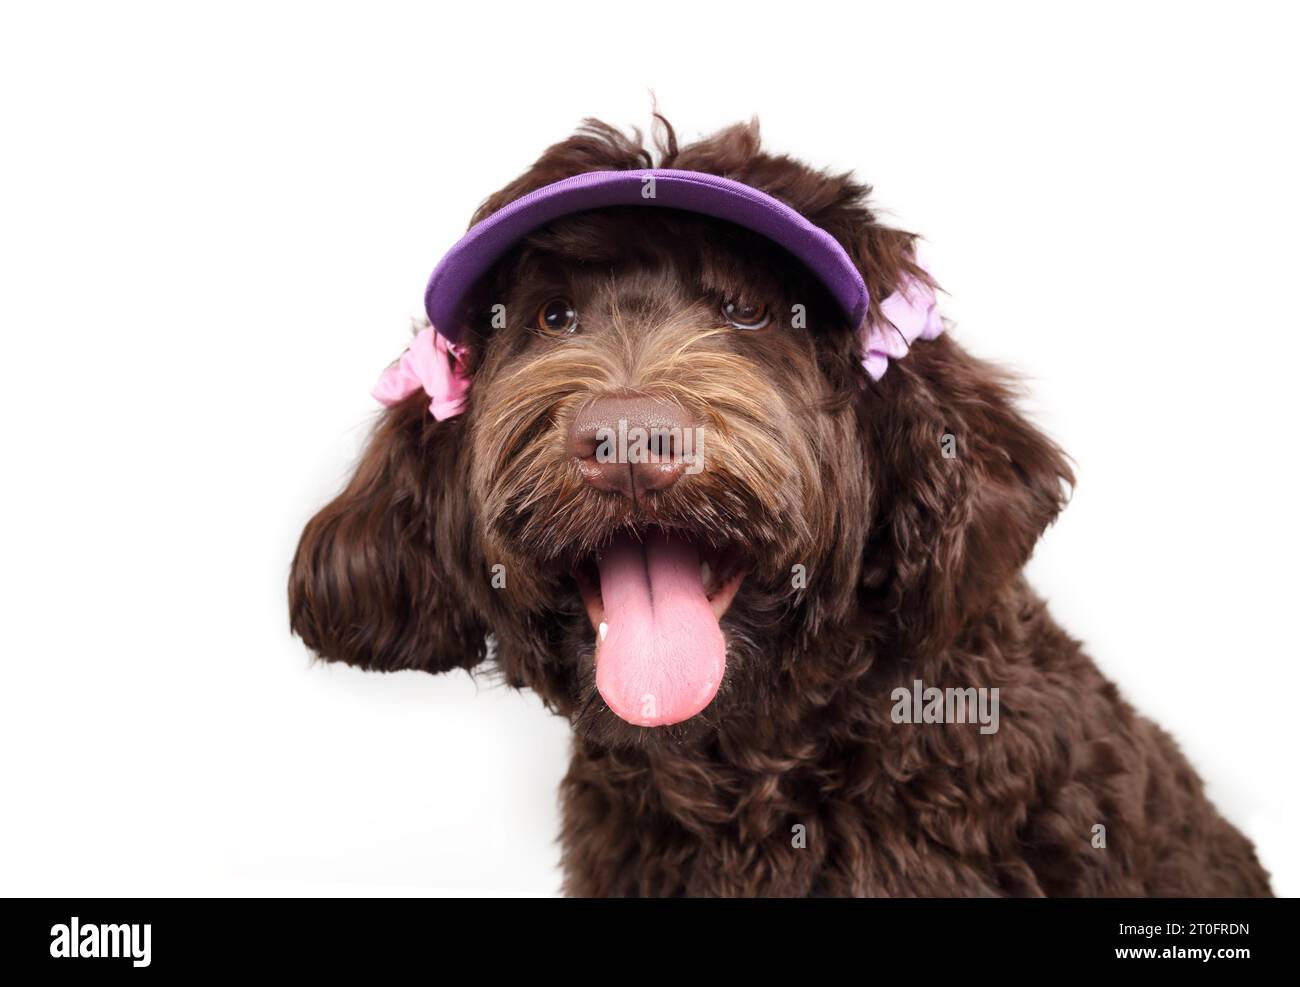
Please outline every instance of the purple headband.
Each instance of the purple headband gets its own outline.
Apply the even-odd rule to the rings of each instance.
[[[728,221],[765,236],[797,257],[825,286],[863,338],[863,366],[874,380],[881,379],[890,359],[902,358],[916,339],[933,339],[943,331],[933,290],[923,282],[909,278],[879,305],[883,320],[865,324],[869,298],[864,280],[839,241],[795,210],[759,189],[719,176],[674,168],[589,172],[546,185],[510,203],[472,227],[444,256],[432,273],[425,294],[425,307],[433,328],[420,332],[402,359],[383,374],[373,396],[388,406],[421,388],[432,398],[431,411],[439,420],[461,413],[470,381],[462,371],[460,342],[465,320],[464,304],[471,287],[522,238],[559,218],[579,212],[617,205],[657,206],[701,214]]]
[[[830,235],[790,207],[762,191],[720,176],[674,168],[588,172],[547,185],[511,202],[470,229],[434,269],[426,289],[425,303],[430,322],[453,342],[459,341],[463,326],[462,304],[470,288],[493,264],[525,236],[559,218],[579,212],[617,205],[635,205],[677,209],[726,220],[761,234],[795,255],[822,281],[855,327],[860,326],[867,311],[868,293],[862,277],[841,245]]]

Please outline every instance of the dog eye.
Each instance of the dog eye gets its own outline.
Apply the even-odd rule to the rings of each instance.
[[[535,322],[536,328],[542,333],[553,336],[563,336],[573,333],[577,327],[577,312],[570,300],[560,297],[556,297],[549,300],[539,308]]]
[[[732,300],[727,300],[722,303],[721,314],[726,322],[735,328],[747,330],[756,330],[766,327],[770,321],[770,314],[766,305],[762,303],[737,302]]]

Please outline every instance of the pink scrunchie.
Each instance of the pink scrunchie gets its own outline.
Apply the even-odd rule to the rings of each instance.
[[[384,406],[392,406],[422,388],[431,399],[430,412],[439,421],[456,416],[464,410],[470,381],[463,368],[466,347],[450,343],[432,327],[426,327],[417,334],[399,360],[383,372],[371,394]]]
[[[945,330],[939,314],[934,290],[924,283],[908,276],[898,289],[883,300],[880,306],[881,319],[868,325],[864,347],[863,366],[874,380],[879,380],[887,368],[890,359],[900,359],[908,353],[912,343],[918,339],[931,340],[936,338]]]

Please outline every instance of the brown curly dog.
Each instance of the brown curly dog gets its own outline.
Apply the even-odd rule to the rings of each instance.
[[[457,366],[473,382],[463,414],[436,420],[422,391],[391,404],[346,489],[307,524],[291,569],[291,628],[321,657],[379,671],[471,669],[488,660],[511,686],[532,689],[574,726],[573,759],[562,789],[565,891],[576,896],[1267,896],[1271,888],[1249,841],[1219,815],[1171,738],[1132,709],[1051,616],[1021,575],[1037,539],[1063,507],[1072,478],[1065,455],[1016,411],[1012,381],[944,335],[917,342],[878,379],[864,371],[862,340],[820,279],[762,234],[697,212],[618,205],[563,216],[514,243],[474,287]],[[905,280],[932,285],[914,258],[914,237],[876,222],[863,184],[761,151],[755,125],[739,125],[683,147],[662,119],[655,149],[592,120],[478,209],[476,223],[550,182],[593,171],[672,168],[729,177],[777,198],[838,241],[869,289],[871,321]],[[660,427],[675,439],[643,461],[600,458],[592,443],[618,422]],[[659,674],[667,710],[627,710],[615,696],[639,674]],[[671,444],[699,433],[701,470]]]

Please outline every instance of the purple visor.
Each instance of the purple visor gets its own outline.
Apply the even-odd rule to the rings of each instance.
[[[472,227],[444,256],[431,275],[425,294],[426,312],[439,333],[455,344],[462,336],[465,298],[470,289],[497,261],[525,236],[561,217],[588,210],[617,205],[654,206],[681,210],[725,220],[763,235],[800,259],[824,284],[856,329],[862,325],[869,303],[865,282],[842,246],[831,235],[779,200],[746,184],[715,175],[674,168],[587,172],[544,186],[512,202]]]

